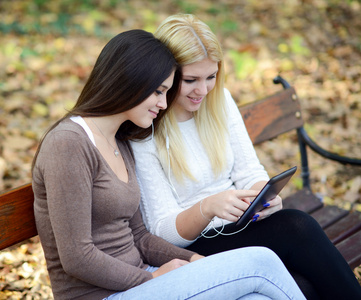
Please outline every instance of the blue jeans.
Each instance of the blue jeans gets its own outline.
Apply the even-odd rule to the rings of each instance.
[[[300,290],[292,277],[276,254],[267,248],[263,247],[247,247],[215,254],[188,264],[165,274],[148,281],[138,286],[123,292],[116,293],[105,299],[110,300],[118,300],[155,299],[159,300],[192,299],[197,300],[206,299],[224,299],[228,300],[237,299],[247,300],[254,299],[306,299]]]

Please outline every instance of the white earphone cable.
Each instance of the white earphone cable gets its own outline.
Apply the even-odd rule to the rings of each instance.
[[[218,231],[212,224],[211,228],[207,228],[201,232],[201,236],[205,238],[213,238],[219,235],[228,236],[230,236],[238,233],[242,231],[247,228],[247,227],[251,222],[253,220],[251,220],[242,228],[234,232],[230,233],[223,233],[224,227],[225,226],[223,222],[223,220],[221,220],[222,222],[222,226],[221,230]],[[217,233],[211,236],[207,236],[206,234],[212,229]],[[213,223],[213,220],[210,222]]]

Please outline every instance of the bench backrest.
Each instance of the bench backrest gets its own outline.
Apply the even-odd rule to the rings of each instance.
[[[281,134],[300,127],[304,124],[303,123],[299,102],[293,88],[289,88],[263,99],[240,107],[240,110],[245,122],[247,129],[254,144],[258,144],[262,142],[273,138]],[[34,197],[31,184],[27,184],[0,195],[0,250],[33,237],[37,234],[35,223],[33,208]]]
[[[293,87],[286,89],[260,100],[244,105],[239,108],[244,120],[247,129],[253,143],[254,144],[258,144],[276,137],[279,135],[303,126],[303,122],[300,103]]]
[[[35,223],[33,207],[34,197],[31,184],[27,184],[0,195],[0,250],[1,250],[15,244],[23,241],[37,235]]]

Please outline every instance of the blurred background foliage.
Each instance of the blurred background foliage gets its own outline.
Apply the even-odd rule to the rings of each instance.
[[[251,0],[161,0],[0,0],[0,191],[31,181],[30,168],[31,162],[39,140],[47,128],[74,104],[88,76],[101,49],[109,39],[121,31],[138,28],[153,32],[162,20],[174,13],[193,13],[209,25],[218,37],[224,49],[226,70],[226,86],[239,104],[253,101],[281,89],[271,82],[278,73],[295,86],[302,103],[302,109],[310,135],[325,148],[342,155],[361,157],[361,17],[361,0],[269,0],[265,1]],[[22,251],[1,253],[0,299],[39,299],[52,298],[44,265],[38,269],[39,262],[44,263],[37,241],[22,246]],[[314,190],[328,202],[350,209],[360,209],[361,177],[361,168],[351,168],[327,161],[310,153],[311,177]],[[287,134],[257,148],[259,157],[271,176],[300,161],[294,135]],[[284,195],[300,187],[300,176],[294,176],[292,183],[284,190]]]

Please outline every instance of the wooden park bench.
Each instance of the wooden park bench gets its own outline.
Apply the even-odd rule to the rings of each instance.
[[[336,246],[348,262],[351,268],[355,268],[361,264],[361,214],[357,212],[350,212],[335,206],[324,205],[312,191],[310,185],[306,146],[323,156],[341,163],[361,166],[361,160],[338,156],[321,148],[309,138],[303,126],[301,108],[294,88],[290,87],[282,78],[277,77],[274,83],[282,83],[284,89],[277,93],[266,98],[241,107],[240,109],[252,140],[256,144],[269,140],[283,133],[293,130],[297,132],[300,150],[303,188],[295,194],[284,199],[284,208],[295,208],[305,211],[313,216],[321,225],[330,239]],[[34,198],[31,183],[0,194],[0,250],[24,241],[37,235],[34,218],[33,207]]]

